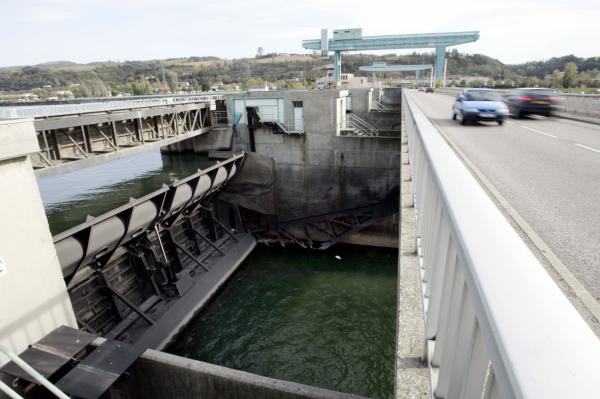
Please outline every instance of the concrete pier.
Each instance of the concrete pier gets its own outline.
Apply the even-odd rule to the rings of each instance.
[[[20,353],[30,345],[60,325],[77,326],[48,225],[29,154],[38,152],[39,148],[33,120],[0,121],[0,182],[2,202],[0,209],[0,342],[16,353]],[[0,355],[0,366],[9,360]]]

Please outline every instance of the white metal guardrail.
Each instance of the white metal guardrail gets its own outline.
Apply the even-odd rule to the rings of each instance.
[[[562,106],[563,106],[562,112],[589,116],[600,117],[600,95],[586,94],[577,94],[569,93],[567,94],[563,94],[564,98]]]
[[[7,119],[26,118],[85,113],[148,107],[170,105],[197,102],[209,102],[223,99],[223,93],[187,95],[157,96],[151,96],[128,99],[100,98],[95,102],[69,103],[62,103],[43,105],[0,106],[0,119]]]
[[[600,342],[588,326],[457,156],[407,94],[402,94],[402,113],[408,138],[416,207],[419,256],[422,267],[426,339],[425,355],[432,371],[432,390],[438,398],[480,398],[566,399],[600,397]]]

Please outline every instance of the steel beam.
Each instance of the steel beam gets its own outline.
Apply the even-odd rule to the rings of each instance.
[[[352,51],[373,50],[396,49],[425,48],[431,48],[452,46],[477,41],[479,38],[479,31],[468,31],[464,32],[435,33],[423,34],[388,35],[384,36],[365,36],[361,38],[345,39],[328,39],[328,51]],[[321,39],[311,39],[302,41],[302,47],[307,49],[316,50],[321,50]]]

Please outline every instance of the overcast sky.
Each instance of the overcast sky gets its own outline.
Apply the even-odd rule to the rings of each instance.
[[[422,1],[392,0],[386,1],[364,0],[134,0],[2,0],[0,4],[0,31],[1,45],[0,66],[33,64],[57,60],[84,62],[111,60],[142,60],[194,56],[213,56],[232,58],[254,56],[259,45],[267,52],[287,52],[302,53],[301,39],[320,38],[320,29],[361,27],[364,35],[376,35],[479,30],[481,34],[478,42],[457,46],[458,51],[487,54],[509,64],[572,54],[582,57],[600,56],[600,0],[436,0]]]

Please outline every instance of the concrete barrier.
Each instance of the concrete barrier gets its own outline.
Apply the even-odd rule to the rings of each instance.
[[[162,398],[193,399],[199,398],[208,399],[235,399],[239,398],[282,399],[359,399],[364,397],[261,376],[246,372],[231,369],[154,350],[146,350],[134,365],[134,372],[135,384],[137,391],[132,393],[133,398],[155,399]]]

